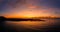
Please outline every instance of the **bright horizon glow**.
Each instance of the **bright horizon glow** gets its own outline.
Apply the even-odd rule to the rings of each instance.
[[[56,6],[57,6],[57,3],[55,3],[55,2],[53,3],[53,1],[51,3],[50,0],[47,2],[45,0],[42,0],[40,1],[40,0],[27,0],[25,1],[25,0],[18,0],[16,1],[16,0],[14,0],[12,1],[12,0],[8,2],[8,1],[5,1],[5,0],[1,1],[1,5],[0,6],[1,10],[0,10],[0,16],[4,16],[8,18],[24,18],[25,17],[25,18],[31,18],[31,17],[60,17],[60,9],[58,7],[55,7],[55,4],[56,4]],[[3,3],[5,3],[4,5]],[[17,3],[16,2],[17,2]],[[8,3],[9,3],[9,4]],[[55,3],[55,4],[54,3]],[[58,5],[59,6],[59,5]]]
[[[36,10],[30,11],[27,10],[25,12],[25,10],[20,12],[14,13],[10,14],[12,13],[4,15],[6,18],[27,18],[38,17],[56,17],[52,15],[51,15],[47,13],[48,14],[42,13],[44,12],[43,9],[40,13],[40,11],[34,11]]]
[[[21,10],[19,9],[20,8],[9,10],[13,12],[8,12],[2,15],[8,18],[26,18],[39,17],[57,17],[57,16],[53,14],[55,13],[50,12],[54,10],[53,8],[45,9],[40,9],[41,8],[45,8],[43,6],[39,6],[39,8],[38,10],[38,6],[29,6],[29,4],[27,8],[27,5],[23,7],[25,7],[25,8]]]

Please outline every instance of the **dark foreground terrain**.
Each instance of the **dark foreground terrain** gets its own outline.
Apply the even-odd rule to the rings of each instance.
[[[6,18],[4,18],[4,17],[0,18],[0,27],[1,29],[0,29],[0,32],[60,32],[60,19],[53,19],[54,21],[56,21],[56,24],[53,26],[52,27],[46,27],[46,28],[39,28],[40,30],[36,30],[36,29],[28,29],[28,28],[25,28],[21,26],[18,26],[18,25],[16,26],[16,24],[13,25],[13,24],[9,25],[7,24],[8,26],[6,26]],[[11,21],[15,21],[15,20],[11,20]],[[51,23],[52,25],[53,23]],[[17,20],[16,20],[17,23]],[[41,21],[39,20],[39,21]],[[9,21],[10,21],[10,20]],[[32,21],[32,20],[31,20]],[[50,20],[49,20],[50,21]],[[15,26],[14,25],[15,25]],[[18,27],[17,27],[18,26]],[[16,28],[17,27],[17,28]]]
[[[30,29],[18,26],[20,27],[16,28],[14,26],[10,26],[6,27],[5,22],[2,21],[2,23],[0,23],[0,29],[1,27],[0,31],[3,32],[60,32],[60,26],[59,25],[57,26],[44,28],[39,28],[42,30],[38,30]]]

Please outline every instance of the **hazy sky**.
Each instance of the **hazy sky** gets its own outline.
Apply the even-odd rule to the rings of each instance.
[[[36,17],[41,16],[55,16],[60,17],[60,0],[0,0],[0,16],[13,17],[18,17],[22,16],[26,17],[24,16],[29,17],[27,16],[31,17],[38,16]]]

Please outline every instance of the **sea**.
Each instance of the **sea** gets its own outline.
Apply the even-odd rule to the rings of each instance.
[[[12,31],[19,32],[60,32],[60,18],[56,19],[56,18],[52,19],[41,19],[45,21],[5,21],[5,24],[7,31],[12,32]]]

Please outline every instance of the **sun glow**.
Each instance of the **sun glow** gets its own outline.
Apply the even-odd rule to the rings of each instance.
[[[29,8],[31,9],[28,8],[20,11],[20,8],[18,11],[11,13],[8,14],[8,13],[3,16],[6,16],[8,18],[27,18],[38,17],[43,17],[54,16],[53,14],[49,13],[48,14],[49,10],[48,9],[42,10],[44,9],[37,9],[39,10],[35,9],[33,9]],[[14,9],[13,11],[15,11]]]
[[[29,14],[27,15],[22,16],[28,18],[35,17],[35,16]]]
[[[27,18],[38,17],[39,17],[39,16],[36,11],[22,11],[21,16]]]
[[[38,11],[33,10],[35,11],[30,11],[26,10],[28,11],[23,11],[11,14],[11,13],[8,15],[4,15],[8,18],[28,18],[37,17],[48,16],[46,15],[50,16],[49,15]]]

